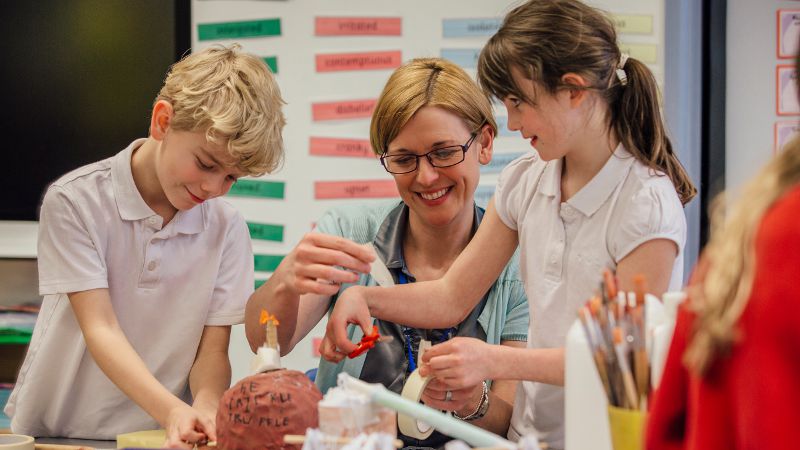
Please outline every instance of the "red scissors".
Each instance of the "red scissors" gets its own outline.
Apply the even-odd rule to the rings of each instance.
[[[373,325],[372,333],[368,335],[364,335],[355,350],[354,350],[348,354],[348,358],[354,358],[364,353],[375,346],[376,343],[381,342],[386,342],[392,340],[392,336],[383,337],[379,334],[377,325]]]

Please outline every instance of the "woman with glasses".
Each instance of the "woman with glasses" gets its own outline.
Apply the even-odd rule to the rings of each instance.
[[[264,341],[264,329],[257,322],[262,307],[280,319],[279,336],[282,353],[288,353],[333,306],[342,291],[352,285],[376,285],[370,274],[370,264],[376,257],[385,263],[397,285],[440,278],[474,235],[484,212],[472,200],[479,180],[479,166],[491,162],[496,125],[490,102],[463,70],[448,60],[433,59],[416,59],[397,69],[390,77],[378,101],[371,122],[370,140],[384,168],[395,179],[402,201],[392,200],[376,204],[348,206],[332,209],[318,221],[316,232],[307,234],[262,287],[250,298],[246,315],[247,336],[253,350]],[[473,310],[456,327],[434,330],[417,329],[382,320],[375,320],[381,335],[394,337],[391,341],[378,344],[363,356],[351,359],[340,353],[337,364],[321,360],[316,382],[324,392],[336,384],[336,376],[342,371],[366,381],[380,383],[399,394],[407,378],[418,365],[418,347],[422,338],[436,344],[456,336],[477,338],[487,342],[523,348],[527,340],[528,306],[518,274],[518,263],[515,257]],[[506,435],[517,381],[482,382],[464,389],[449,391],[433,380],[422,395],[423,403],[444,410],[498,434]],[[401,435],[406,446],[441,447],[449,438],[435,432],[425,441]],[[350,333],[361,332],[352,326]]]

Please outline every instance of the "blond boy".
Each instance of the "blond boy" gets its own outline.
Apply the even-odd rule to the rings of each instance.
[[[240,213],[220,198],[241,175],[259,175],[274,170],[282,159],[283,102],[276,84],[263,61],[233,48],[215,47],[186,57],[172,67],[153,107],[148,138],[136,140],[117,155],[69,172],[50,186],[43,200],[38,245],[40,294],[45,296],[28,352],[5,411],[12,419],[12,431],[29,435],[112,440],[119,433],[163,427],[167,430],[167,447],[185,447],[216,438],[214,421],[218,400],[230,383],[231,370],[227,352],[231,325],[242,322],[245,303],[253,288],[253,259],[247,227]]]

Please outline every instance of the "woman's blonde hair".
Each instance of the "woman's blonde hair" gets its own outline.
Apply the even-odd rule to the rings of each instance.
[[[241,47],[235,44],[229,47],[217,46],[186,56],[172,66],[155,101],[164,100],[172,105],[174,113],[170,126],[177,130],[186,131],[204,130],[208,141],[219,144],[225,142],[229,153],[238,161],[237,168],[250,175],[262,175],[278,168],[283,160],[284,149],[281,133],[286,122],[281,107],[285,104],[273,76],[265,63],[257,57],[240,51]]]
[[[424,106],[435,106],[446,110],[461,118],[470,130],[475,131],[485,124],[489,124],[496,136],[497,128],[491,104],[475,82],[458,65],[440,58],[419,58],[410,61],[394,71],[387,82],[377,102],[372,117],[370,129],[370,140],[374,152],[379,155],[385,153],[389,144],[417,111]]]
[[[789,190],[800,183],[800,136],[787,143],[779,155],[772,159],[743,190],[741,197],[732,207],[726,220],[721,196],[716,199],[712,208],[712,232],[711,239],[704,252],[704,262],[708,270],[699,282],[689,287],[692,308],[697,315],[692,336],[684,357],[684,363],[687,368],[700,375],[704,374],[716,359],[728,353],[738,338],[737,324],[750,298],[756,264],[755,237],[764,216],[771,206]]]
[[[633,58],[623,60],[613,23],[606,14],[577,0],[530,0],[507,13],[498,32],[491,37],[481,52],[478,64],[478,81],[486,93],[502,100],[511,94],[534,105],[534,99],[530,99],[511,77],[511,68],[517,68],[532,80],[540,84],[551,94],[561,89],[589,89],[599,93],[609,106],[609,128],[613,129],[625,148],[644,164],[667,175],[671,179],[682,202],[686,205],[696,194],[696,189],[675,154],[665,128],[661,114],[658,89],[654,76],[645,64]],[[578,74],[588,81],[589,87],[563,83],[562,76],[568,73]],[[623,69],[627,79],[624,85],[617,76],[617,69]]]

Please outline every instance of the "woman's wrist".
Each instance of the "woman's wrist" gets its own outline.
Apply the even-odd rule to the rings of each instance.
[[[482,384],[477,386],[476,385],[477,389],[473,389],[473,392],[468,402],[458,410],[452,410],[453,414],[458,418],[462,417],[466,417],[476,410],[477,405],[479,405],[481,401],[482,395]]]
[[[489,407],[489,391],[487,382],[484,379],[481,386],[482,388],[480,397],[476,405],[467,411],[454,411],[454,416],[459,419],[467,421],[477,420],[484,417]]]

